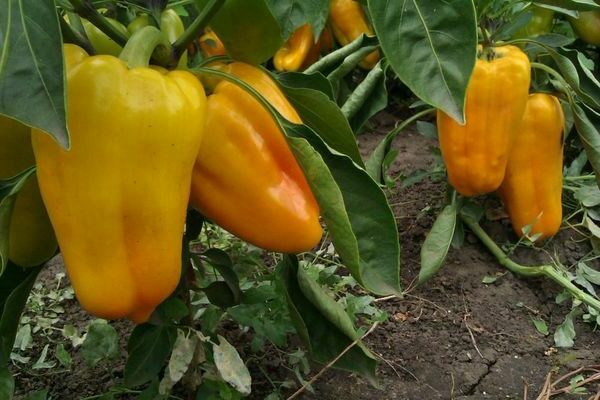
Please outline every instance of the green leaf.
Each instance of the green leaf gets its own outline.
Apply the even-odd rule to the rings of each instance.
[[[532,321],[537,331],[543,335],[546,336],[549,334],[549,330],[547,325],[545,321],[543,319],[537,318],[532,318]]]
[[[0,114],[9,116],[25,124],[49,132],[65,149],[70,144],[66,124],[65,81],[63,75],[63,59],[61,33],[54,0],[0,0],[0,66]]]
[[[237,351],[226,339],[219,335],[219,344],[213,344],[213,353],[215,364],[222,378],[239,392],[244,395],[249,395],[251,391],[251,379],[249,371]]]
[[[590,163],[591,164],[595,174],[597,183],[600,187],[600,115],[585,105],[572,104],[574,120],[576,128]]]
[[[340,313],[339,308],[332,306],[331,302],[325,299],[323,292],[315,288],[304,274],[301,279],[297,259],[292,256],[285,256],[283,260],[277,267],[277,276],[284,288],[290,314],[299,335],[314,360],[322,364],[326,364],[334,359],[356,340],[357,335],[353,328],[347,325],[347,316],[343,317]],[[333,367],[352,372],[359,373],[372,383],[376,384],[376,361],[373,355],[361,344],[357,343],[335,363]],[[316,307],[305,295],[299,283],[299,279],[304,280],[302,284],[313,300],[319,304],[320,308]],[[337,326],[345,326],[344,330],[348,330],[349,336]],[[327,310],[325,316],[320,310]],[[329,320],[328,317],[333,319],[335,323]],[[342,309],[342,314],[346,314]]]
[[[22,313],[25,307],[29,294],[38,275],[41,270],[41,266],[27,269],[26,270],[9,263],[4,273],[0,278],[0,304],[2,311],[0,319],[0,365],[5,365],[9,361]]]
[[[557,328],[554,335],[554,341],[556,346],[562,348],[568,348],[573,347],[576,334],[574,327],[573,319],[580,311],[576,308],[566,315],[564,322],[559,326]]]
[[[309,74],[319,72],[325,75],[330,76],[337,68],[338,72],[334,75],[339,80],[352,71],[357,64],[379,43],[377,38],[361,35],[352,42],[342,47],[337,50],[326,55],[305,70],[304,73]],[[366,47],[369,47],[369,50],[364,50],[367,54],[356,56],[356,54]],[[340,67],[344,64],[346,65],[340,71]]]
[[[59,362],[63,367],[70,368],[72,364],[72,358],[68,351],[65,348],[63,343],[58,343],[55,350],[55,356]]]
[[[453,240],[457,219],[457,211],[455,203],[446,206],[438,216],[424,242],[421,248],[421,266],[418,283],[421,284],[428,280],[442,267]]]
[[[282,28],[282,37],[286,41],[296,29],[306,23],[310,24],[313,30],[313,35],[317,38],[323,29],[327,21],[329,8],[329,2],[320,0],[266,0],[273,13],[279,22]]]
[[[0,367],[0,399],[12,400],[14,395],[15,383],[14,378],[8,368],[4,366]]]
[[[367,75],[364,80],[360,83],[346,100],[341,109],[343,113],[350,122],[352,129],[358,133],[365,123],[373,116],[387,107],[388,101],[388,97],[386,83],[386,76],[380,61]]]
[[[119,336],[115,329],[104,320],[94,320],[88,327],[88,331],[85,340],[82,345],[82,355],[87,365],[93,368],[101,361],[107,359],[113,359],[117,357],[119,353]]]
[[[316,72],[310,74],[297,72],[286,72],[275,75],[275,79],[279,82],[279,84],[285,88],[312,89],[321,92],[327,96],[330,100],[335,101],[335,98],[331,84],[323,74]]]
[[[234,59],[252,64],[260,64],[270,59],[283,44],[282,33],[279,24],[273,15],[265,0],[227,0],[209,24],[223,43],[228,52]],[[197,0],[198,5],[205,6],[208,0]]]
[[[596,285],[600,285],[600,271],[598,271],[590,267],[586,264],[582,262],[579,262],[578,265],[577,269],[578,273],[585,277],[586,280]]]
[[[492,284],[496,282],[498,278],[497,276],[486,275],[482,280],[482,283],[487,284]]]
[[[397,294],[401,292],[399,274],[400,267],[399,254],[399,241],[395,219],[383,191],[363,169],[357,167],[348,157],[332,152],[323,143],[309,128],[301,125],[284,124],[289,144],[305,173],[321,209],[322,216],[329,229],[332,240],[339,255],[356,280],[369,291],[381,295]]]
[[[124,382],[126,386],[131,387],[139,386],[154,379],[162,369],[167,358],[171,352],[177,333],[176,328],[171,326],[159,326],[146,324],[136,326],[129,339],[128,348],[129,356],[126,363],[124,371]]]
[[[221,250],[213,248],[206,251],[202,254],[214,268],[216,268],[225,281],[215,282],[203,289],[212,304],[218,305],[223,308],[228,308],[236,305],[240,303],[242,295],[239,284],[239,280],[233,268],[233,262],[227,253]]]
[[[35,173],[35,167],[30,167],[19,174],[6,180],[0,180],[0,276],[3,274],[8,262],[9,236],[11,218],[15,202],[19,192],[26,183],[28,178]]]
[[[348,156],[361,167],[363,164],[352,128],[337,104],[320,91],[313,89],[302,87],[302,81],[292,81],[288,79],[279,81],[283,86],[286,95],[300,116],[304,124],[311,128],[327,145],[338,152]]]
[[[442,2],[435,0],[389,1],[369,0],[368,4],[375,29],[385,55],[391,67],[397,75],[420,99],[442,110],[459,122],[464,122],[464,113],[466,90],[476,60],[477,38],[477,23],[473,1],[469,0],[455,0],[451,2]]]

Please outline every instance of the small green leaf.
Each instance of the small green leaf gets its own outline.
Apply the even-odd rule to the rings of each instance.
[[[126,363],[124,371],[124,382],[126,386],[131,387],[139,386],[156,378],[162,369],[167,358],[171,352],[176,336],[176,328],[168,326],[159,326],[148,324],[143,324],[137,326],[132,333],[129,340],[128,347],[129,356]]]
[[[545,321],[543,319],[537,318],[532,318],[532,321],[537,331],[543,335],[546,336],[549,334],[549,330],[547,325]]]
[[[419,284],[422,284],[428,280],[442,267],[452,242],[455,230],[457,219],[457,210],[455,204],[450,204],[443,209],[434,223],[421,248],[421,268],[419,274]]]
[[[580,311],[576,308],[571,311],[565,318],[564,322],[560,325],[557,328],[554,335],[554,341],[556,346],[562,348],[568,348],[573,347],[576,334],[574,327],[574,318]]]
[[[487,284],[492,284],[496,282],[498,278],[497,276],[493,276],[487,275],[482,279],[482,283]]]
[[[63,367],[70,368],[72,364],[72,358],[71,356],[65,348],[63,343],[59,343],[56,347],[55,352],[55,356],[59,362]]]
[[[14,395],[15,383],[14,378],[10,372],[7,367],[2,367],[0,370],[0,399],[12,400]]]
[[[213,353],[215,364],[222,378],[239,392],[244,395],[249,395],[251,391],[251,379],[249,371],[237,351],[226,339],[219,335],[219,344],[213,344]]]
[[[94,320],[88,327],[88,331],[85,340],[82,345],[82,355],[87,365],[93,368],[102,360],[115,358],[118,354],[119,350],[119,336],[115,329],[104,320]]]

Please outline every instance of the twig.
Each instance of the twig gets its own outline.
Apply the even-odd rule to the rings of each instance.
[[[375,322],[367,332],[362,336],[354,341],[348,346],[336,357],[321,369],[318,373],[295,392],[286,399],[288,400],[292,400],[298,397],[302,393],[310,386],[314,383],[329,369],[342,357],[356,345],[365,338],[369,335],[376,329],[380,322]]]
[[[478,354],[481,358],[485,360],[485,358],[482,354],[477,345],[476,340],[473,333],[471,328],[467,320],[467,318],[471,316],[471,315],[468,311],[464,293],[463,291],[463,300],[464,308],[465,312],[463,317],[463,321],[467,329],[471,339],[472,343]]]
[[[523,378],[524,386],[524,391],[523,398],[524,400],[528,400],[528,383],[525,378]]]
[[[552,376],[552,372],[549,372],[544,383],[544,385],[540,394],[536,399],[537,400],[548,400],[549,398],[549,394],[551,383]]]

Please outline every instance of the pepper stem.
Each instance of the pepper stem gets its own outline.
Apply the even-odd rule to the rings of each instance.
[[[524,266],[519,264],[510,259],[506,253],[497,245],[473,218],[461,213],[460,218],[478,238],[496,259],[503,266],[515,274],[524,277],[545,277],[551,279],[569,292],[572,297],[599,311],[600,311],[600,300],[596,297],[589,294],[575,285],[560,271],[554,265]]]
[[[125,46],[119,57],[122,60],[126,62],[129,68],[148,67],[152,56],[159,60],[170,59],[172,52],[172,47],[166,36],[157,28],[152,26],[147,26],[135,32]]]
[[[82,17],[88,20],[99,29],[118,44],[122,46],[127,42],[128,38],[111,24],[104,16],[100,14],[88,0],[70,0],[70,2],[73,7],[74,11]]]

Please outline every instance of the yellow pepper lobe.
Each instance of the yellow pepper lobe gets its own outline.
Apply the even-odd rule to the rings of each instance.
[[[147,320],[156,306],[172,293],[179,280],[181,268],[181,246],[192,170],[204,130],[206,99],[202,86],[194,76],[184,71],[165,72],[150,68],[128,68],[124,62],[112,56],[83,57],[81,48],[65,44],[68,91],[68,124],[72,146],[67,152],[43,132],[33,130],[33,143],[42,195],[57,235],[66,266],[77,297],[84,308],[94,315],[109,319],[127,317],[139,323]]]
[[[523,236],[523,228],[531,226],[530,236],[540,234],[540,240],[550,237],[558,232],[562,221],[563,140],[564,117],[562,108],[557,98],[551,95],[538,93],[529,97],[523,118],[518,131],[514,145],[510,153],[505,176],[499,191],[509,215],[515,232],[518,236]]]
[[[191,203],[211,220],[237,236],[259,247],[280,252],[295,253],[309,250],[318,243],[323,233],[319,221],[319,208],[303,173],[277,124],[269,112],[255,99],[240,87],[222,80],[208,99],[207,133],[197,158],[192,182]],[[247,83],[260,93],[286,118],[292,122],[301,123],[300,118],[283,94],[267,74],[260,69],[246,64],[236,62],[221,68]]]
[[[467,91],[465,116],[467,124],[461,125],[442,111],[438,110],[437,122],[440,146],[443,158],[447,168],[450,183],[463,196],[475,196],[495,191],[499,187],[503,180],[509,153],[522,118],[527,100],[530,81],[530,63],[525,53],[515,46],[494,47],[495,56],[492,60],[482,59],[477,60]]]
[[[360,36],[364,34],[368,36],[374,36],[373,30],[369,23],[360,3],[355,0],[330,0],[330,21],[334,35],[339,43],[344,46],[355,40]],[[375,50],[366,57],[359,65],[365,69],[371,69],[376,65],[380,58],[379,50]]]

